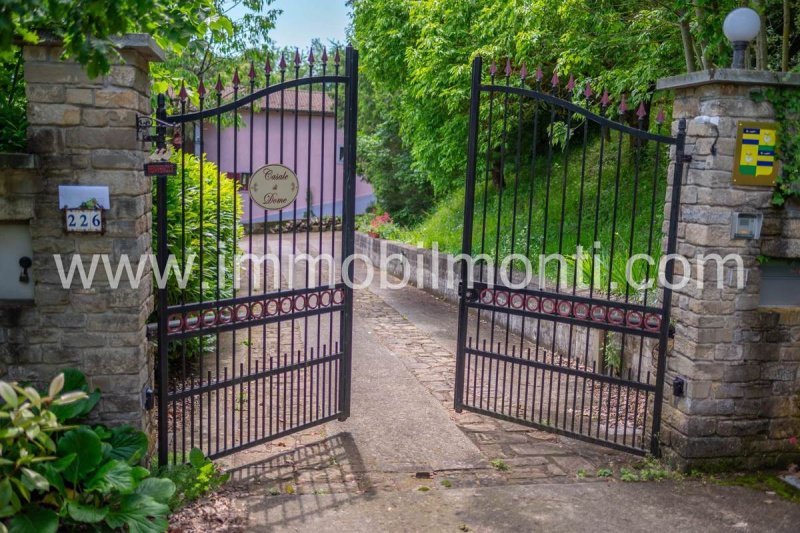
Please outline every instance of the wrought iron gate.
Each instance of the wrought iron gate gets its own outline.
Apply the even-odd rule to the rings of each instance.
[[[524,64],[515,76],[509,61],[501,73],[493,62],[486,77],[480,56],[473,63],[463,244],[463,257],[472,257],[474,262],[462,261],[456,374],[455,407],[640,454],[657,452],[666,353],[670,332],[670,288],[640,286],[657,280],[658,266],[643,258],[631,265],[632,276],[622,276],[630,258],[645,253],[658,262],[665,236],[667,255],[675,252],[685,130],[682,122],[677,138],[649,132],[648,110],[643,103],[634,115],[623,98],[613,107],[607,91],[598,99],[588,83],[579,89],[572,78],[563,87],[556,75],[546,81],[540,69],[530,76]],[[673,167],[669,223],[663,230],[664,200],[667,194],[667,149],[675,144],[677,164]],[[674,265],[670,260],[663,271],[664,280],[672,281]],[[637,126],[632,127],[606,117],[612,113]],[[661,111],[655,121],[659,130],[664,119]],[[529,271],[524,258],[533,259]]]
[[[343,65],[338,50],[331,56],[285,59],[258,69],[251,64],[248,82],[242,83],[237,70],[228,89],[218,79],[211,95],[201,81],[194,101],[185,86],[171,103],[178,112],[168,116],[165,95],[159,95],[155,140],[161,154],[167,145],[166,132],[172,126],[176,176],[156,176],[157,258],[162,273],[172,264],[204,281],[194,292],[168,283],[157,291],[158,339],[157,388],[159,464],[187,461],[190,449],[197,447],[211,458],[226,455],[309,427],[349,416],[351,355],[352,295],[345,273],[352,279],[352,265],[342,272],[342,259],[354,253],[355,169],[358,53],[348,46]],[[297,174],[299,193],[287,207],[272,211],[260,208],[246,191],[249,179],[263,165],[280,164]]]

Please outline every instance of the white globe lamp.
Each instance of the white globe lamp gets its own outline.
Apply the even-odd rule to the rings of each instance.
[[[732,68],[736,68],[740,69],[745,68],[745,52],[749,44],[759,33],[761,26],[761,19],[757,12],[749,8],[741,7],[730,12],[725,19],[723,25],[723,31],[726,37],[732,42],[734,51],[733,55]]]

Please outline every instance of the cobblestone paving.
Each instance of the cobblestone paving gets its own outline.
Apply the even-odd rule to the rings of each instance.
[[[600,468],[635,461],[631,456],[546,432],[468,412],[456,413],[453,406],[455,360],[454,347],[445,347],[426,335],[378,296],[369,290],[356,291],[357,324],[363,324],[375,331],[385,346],[400,356],[407,367],[443,405],[457,425],[475,444],[489,460],[500,461],[508,467],[508,471],[495,474],[488,479],[505,482],[564,481],[593,477]]]

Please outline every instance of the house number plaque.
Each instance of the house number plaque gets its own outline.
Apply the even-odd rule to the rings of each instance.
[[[260,168],[253,173],[249,181],[249,193],[254,203],[266,210],[280,210],[292,203],[297,197],[299,190],[299,181],[295,173],[286,166],[278,164],[269,164]]]

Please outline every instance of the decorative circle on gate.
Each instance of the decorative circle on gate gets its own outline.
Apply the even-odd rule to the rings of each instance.
[[[636,327],[640,327],[642,325],[643,317],[642,313],[635,311],[628,311],[627,315],[626,320],[628,326]]]
[[[618,308],[610,308],[608,315],[608,321],[615,325],[619,325],[623,323],[625,319],[625,313],[622,309]]]
[[[307,302],[306,296],[304,295],[298,295],[295,297],[294,304],[294,310],[299,312],[305,310]]]
[[[306,304],[309,309],[315,309],[319,307],[319,297],[317,293],[312,293],[307,296],[307,299]]]
[[[284,297],[280,303],[280,309],[281,313],[291,313],[293,309],[293,301],[291,297]]]
[[[265,305],[261,302],[254,302],[251,306],[251,315],[253,319],[259,319],[263,317],[265,312]]]
[[[523,308],[524,302],[524,296],[520,294],[516,293],[512,294],[510,302],[512,308],[517,309]]]
[[[659,331],[661,327],[662,320],[658,315],[652,314],[646,314],[644,318],[644,326],[647,330],[652,331]]]
[[[334,305],[339,305],[343,303],[344,299],[344,293],[342,289],[336,289],[333,293],[332,300]]]
[[[184,320],[182,314],[173,314],[169,316],[168,321],[167,331],[171,333],[177,332],[182,330],[184,325]]]
[[[188,331],[199,329],[200,325],[200,316],[198,312],[194,311],[188,313],[184,316],[182,320],[182,324],[185,330]]]
[[[233,318],[233,311],[231,307],[227,306],[221,308],[219,312],[219,322],[222,324],[227,324],[231,322]]]
[[[202,322],[204,327],[211,326],[215,325],[217,321],[217,314],[214,309],[210,309],[203,312],[202,317]]]
[[[538,312],[540,303],[538,297],[532,296],[528,296],[526,300],[526,309],[531,312]]]
[[[330,306],[331,300],[331,291],[323,291],[320,296],[320,304],[322,307],[326,307]]]
[[[266,308],[266,312],[268,316],[276,316],[279,310],[279,305],[277,301],[278,300],[272,299],[267,302]]]
[[[240,304],[235,307],[235,321],[242,321],[247,320],[251,317],[250,312],[249,306],[246,304]]]
[[[556,300],[549,298],[543,298],[541,304],[543,312],[550,314],[554,313],[556,310]]]
[[[250,196],[255,203],[266,210],[280,210],[292,203],[297,197],[299,190],[299,181],[296,174],[286,166],[278,164],[268,164],[256,170],[250,178],[248,188]]]
[[[589,305],[585,303],[575,303],[573,311],[575,317],[579,319],[587,319],[589,315]]]
[[[482,304],[488,305],[492,304],[494,300],[494,292],[489,289],[483,289],[480,294],[480,300]]]
[[[565,317],[570,316],[572,312],[572,306],[571,302],[567,301],[559,301],[557,307],[559,315]]]
[[[495,295],[495,304],[500,307],[507,307],[509,300],[509,294],[505,291],[497,291]]]
[[[602,306],[593,306],[591,309],[591,316],[592,320],[600,322],[606,322],[606,308]]]

